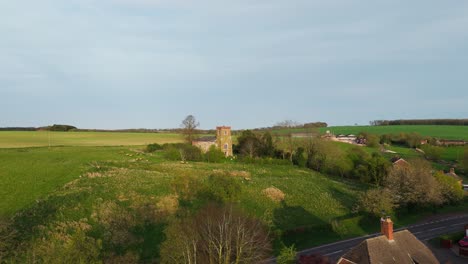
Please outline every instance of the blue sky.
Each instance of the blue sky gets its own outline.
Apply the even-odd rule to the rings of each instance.
[[[159,128],[178,127],[185,115],[194,114],[204,128],[212,128],[217,125],[232,125],[235,129],[269,126],[285,119],[292,119],[300,122],[323,121],[333,125],[365,124],[374,119],[425,118],[468,118],[468,1],[330,1],[239,0],[235,1],[133,0],[15,0],[0,2],[0,126],[37,126],[58,123],[72,124],[82,128]]]

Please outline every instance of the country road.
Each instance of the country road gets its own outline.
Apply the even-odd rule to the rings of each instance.
[[[453,233],[459,231],[463,231],[464,226],[468,223],[468,214],[464,214],[462,215],[449,217],[442,219],[436,220],[408,226],[406,227],[395,229],[395,232],[406,229],[413,233],[416,237],[422,241],[425,241],[439,236],[444,234]],[[379,233],[369,235],[355,238],[336,242],[304,250],[299,252],[298,255],[303,255],[318,254],[326,256],[332,261],[336,261],[349,250],[357,245],[366,239],[382,235]],[[275,263],[274,259],[269,259],[267,263]]]

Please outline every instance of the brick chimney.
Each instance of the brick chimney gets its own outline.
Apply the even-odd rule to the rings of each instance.
[[[393,241],[393,223],[389,216],[386,218],[381,218],[381,233],[387,237],[389,241]]]

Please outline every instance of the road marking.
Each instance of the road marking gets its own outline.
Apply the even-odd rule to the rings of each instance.
[[[443,229],[446,227],[437,227],[439,228],[434,228],[427,231],[432,231],[436,230]]]
[[[413,232],[414,235],[424,232],[422,231],[418,232]]]
[[[325,256],[328,256],[336,254],[341,252],[344,250],[338,250],[340,251],[336,251],[331,253],[325,254]]]

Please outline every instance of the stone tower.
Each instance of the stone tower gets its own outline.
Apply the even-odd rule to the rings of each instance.
[[[218,147],[226,156],[226,157],[231,156],[233,156],[232,144],[231,127],[225,126],[219,126],[221,127],[217,127],[216,142],[216,143]]]

